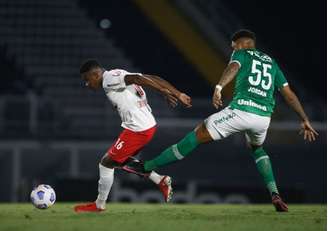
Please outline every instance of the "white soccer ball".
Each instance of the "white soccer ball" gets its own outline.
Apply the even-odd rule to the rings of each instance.
[[[30,195],[31,201],[34,206],[39,209],[46,209],[53,205],[54,204],[56,199],[56,195],[54,190],[50,185],[42,184],[33,189]]]

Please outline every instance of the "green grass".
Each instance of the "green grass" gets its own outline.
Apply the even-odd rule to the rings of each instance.
[[[47,210],[40,210],[33,208],[31,204],[0,204],[0,231],[58,231],[62,230],[87,231],[105,230],[122,231],[128,230],[139,231],[159,231],[166,230],[170,231],[183,230],[191,231],[198,230],[204,231],[208,230],[215,231],[225,230],[232,231],[238,230],[245,231],[269,231],[273,230],[282,231],[286,230],[295,231],[326,230],[326,205],[289,205],[290,212],[286,213],[276,213],[273,209],[272,205],[207,205],[141,204],[108,204],[107,211],[99,214],[75,214],[72,209],[74,204],[68,203],[56,203],[53,207]]]

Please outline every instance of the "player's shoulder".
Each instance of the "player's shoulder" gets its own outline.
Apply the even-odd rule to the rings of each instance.
[[[245,52],[245,51],[241,49],[239,50],[234,50],[231,55],[230,59],[230,63],[235,62],[236,62],[240,65],[238,66],[241,66],[245,59],[244,60],[245,54],[244,56]]]
[[[122,69],[118,69],[118,68],[116,69],[112,69],[108,71],[104,71],[106,72],[103,74],[104,79],[119,79],[123,80],[125,76],[130,75],[141,75],[141,73],[134,72],[130,72],[126,70]]]
[[[112,69],[106,72],[106,75],[113,76],[120,76],[124,75],[123,76],[127,73],[129,72],[123,69],[115,68],[117,69]]]
[[[109,87],[113,88],[113,86],[117,86],[121,84],[124,80],[125,74],[126,76],[127,71],[123,69],[110,69],[112,70],[105,71],[103,74],[103,88],[107,88]]]
[[[240,49],[238,50],[234,50],[231,55],[231,57],[240,56],[240,55],[244,55],[246,51],[245,49]]]

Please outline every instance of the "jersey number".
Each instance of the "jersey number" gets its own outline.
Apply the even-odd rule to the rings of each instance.
[[[119,150],[123,147],[124,141],[121,141],[119,137],[117,141],[114,145],[114,147],[118,150]]]
[[[254,86],[257,86],[261,84],[261,87],[265,90],[269,90],[272,84],[272,77],[270,73],[268,71],[273,67],[269,64],[265,64],[260,62],[261,61],[253,60],[251,73],[253,74],[257,74],[254,76],[249,76],[248,79],[249,83]],[[261,70],[257,67],[262,66]]]

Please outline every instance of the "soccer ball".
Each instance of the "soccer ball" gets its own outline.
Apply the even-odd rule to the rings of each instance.
[[[34,206],[39,209],[46,209],[53,205],[54,204],[56,199],[56,195],[54,190],[51,186],[44,184],[42,184],[33,189],[30,195],[31,201]]]

